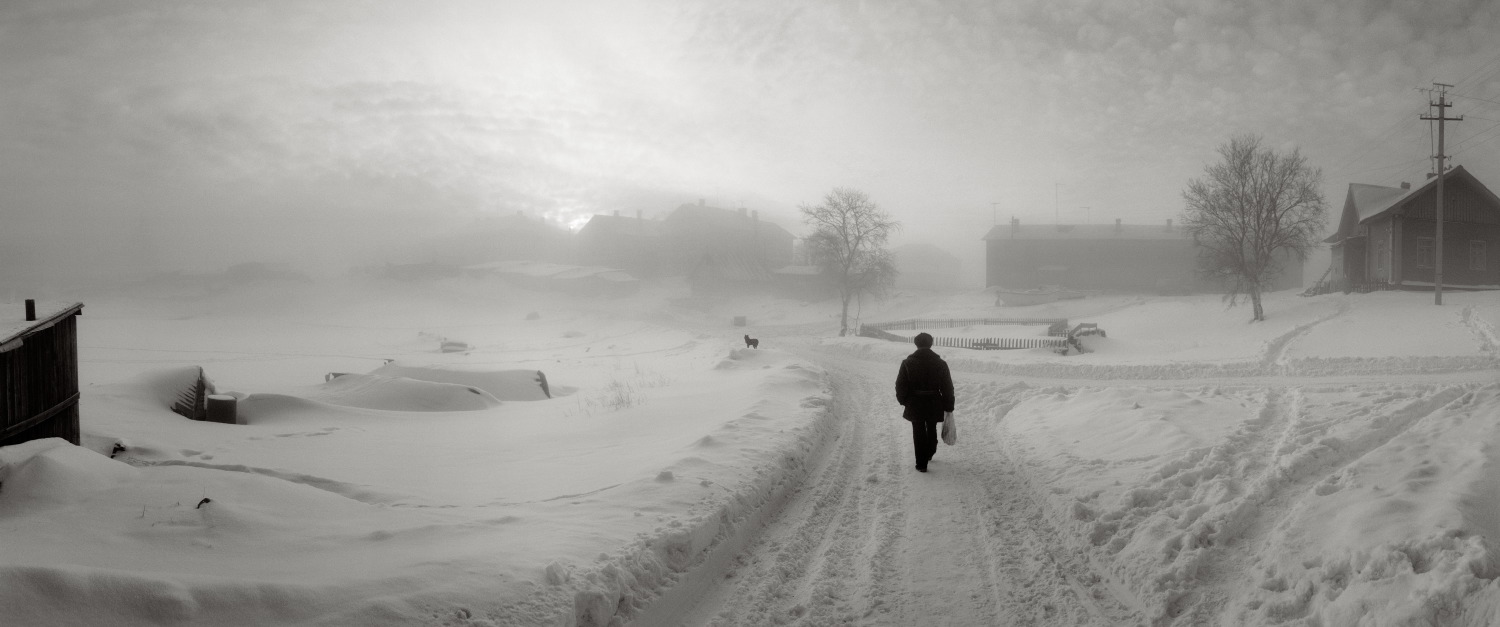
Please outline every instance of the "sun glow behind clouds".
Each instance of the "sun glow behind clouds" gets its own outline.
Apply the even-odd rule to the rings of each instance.
[[[1351,0],[1327,3],[1111,2],[945,0],[933,3],[810,3],[787,0],[746,0],[701,4],[660,0],[414,3],[385,0],[155,2],[14,0],[0,9],[0,189],[7,189],[13,237],[35,240],[36,226],[67,215],[105,242],[136,216],[209,228],[219,219],[315,212],[380,227],[370,214],[527,213],[574,225],[594,212],[661,212],[701,197],[721,206],[750,206],[790,227],[797,223],[795,208],[840,185],[861,188],[910,225],[904,234],[933,241],[969,240],[993,219],[1158,222],[1180,211],[1180,188],[1233,132],[1260,132],[1272,146],[1295,139],[1314,163],[1328,169],[1333,197],[1350,181],[1393,184],[1429,150],[1419,123],[1368,150],[1395,116],[1414,119],[1423,99],[1410,88],[1447,75],[1461,75],[1491,60],[1500,13],[1493,2],[1428,11]],[[1465,155],[1470,170],[1495,169],[1497,159],[1481,146]],[[1472,94],[1500,101],[1500,83],[1472,85]],[[1372,164],[1345,163],[1363,151]]]

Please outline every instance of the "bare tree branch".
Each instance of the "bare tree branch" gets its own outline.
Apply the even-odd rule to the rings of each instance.
[[[1199,247],[1199,275],[1226,285],[1226,298],[1232,307],[1240,296],[1248,296],[1253,304],[1254,320],[1264,320],[1261,298],[1262,287],[1283,269],[1283,259],[1293,257],[1304,261],[1317,244],[1326,222],[1326,203],[1321,193],[1322,170],[1310,167],[1298,150],[1283,156],[1261,146],[1261,138],[1252,134],[1235,136],[1218,149],[1223,161],[1208,165],[1203,178],[1190,180],[1183,193],[1185,205],[1182,221]]]
[[[897,273],[890,255],[885,246],[889,236],[901,226],[881,209],[863,192],[843,187],[834,189],[824,197],[822,204],[814,206],[801,205],[804,223],[812,228],[812,233],[804,240],[813,259],[835,283],[840,293],[842,305],[840,336],[848,333],[848,310],[850,302],[859,294],[881,294],[893,284]]]

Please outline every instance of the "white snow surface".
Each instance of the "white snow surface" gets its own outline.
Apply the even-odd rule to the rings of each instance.
[[[735,625],[790,624],[1488,625],[1500,622],[1500,292],[1447,293],[1440,308],[1424,293],[1266,297],[1267,321],[1249,324],[1249,307],[1227,308],[1218,296],[1098,296],[997,312],[988,293],[902,293],[860,311],[865,322],[909,318],[1052,317],[1099,324],[1109,335],[1083,337],[1088,354],[942,349],[958,384],[960,443],[942,448],[927,475],[910,468],[911,439],[890,391],[898,362],[910,345],[837,335],[837,305],[751,297],[690,297],[679,284],[651,284],[634,296],[610,299],[523,292],[493,279],[457,279],[424,285],[345,279],[188,294],[122,290],[78,296],[84,447],[46,439],[0,449],[0,610],[7,625]],[[166,408],[200,365],[219,391],[237,398],[240,425],[191,422]],[[465,342],[469,351],[442,353],[443,341]],[[534,383],[536,370],[546,373],[551,399]],[[743,333],[760,339],[760,349],[744,348]]]

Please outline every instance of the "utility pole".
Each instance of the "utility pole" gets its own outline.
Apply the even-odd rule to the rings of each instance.
[[[1437,116],[1420,116],[1424,120],[1434,120],[1438,121],[1437,166],[1436,200],[1435,213],[1436,224],[1435,239],[1434,286],[1434,305],[1442,305],[1444,218],[1443,214],[1445,161],[1444,146],[1444,122],[1449,121],[1461,121],[1463,117],[1447,117],[1445,109],[1453,105],[1446,101],[1446,92],[1452,85],[1434,82],[1438,93],[1438,101],[1429,105],[1437,108]]]

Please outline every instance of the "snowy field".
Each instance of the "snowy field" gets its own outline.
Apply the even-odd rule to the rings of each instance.
[[[955,371],[961,443],[942,448],[926,476],[910,469],[910,440],[889,388],[908,345],[836,335],[836,304],[742,298],[693,298],[679,286],[651,286],[637,296],[603,300],[519,291],[495,280],[459,279],[424,285],[344,279],[202,291],[158,287],[78,296],[84,448],[44,441],[0,449],[0,609],[9,624],[597,625],[930,624],[935,606],[954,624],[1490,625],[1500,621],[1500,348],[1500,293],[1448,293],[1441,309],[1424,293],[1267,297],[1267,321],[1248,325],[1249,311],[1209,296],[1102,296],[999,311],[991,293],[903,294],[860,310],[864,322],[906,318],[1053,317],[1098,324],[1109,336],[1083,338],[1088,354],[940,349]],[[166,408],[197,367],[239,403],[240,426],[187,421]],[[534,371],[546,372],[551,399],[535,384]],[[760,338],[760,349],[745,349],[742,334]],[[996,331],[957,328],[934,335]]]

